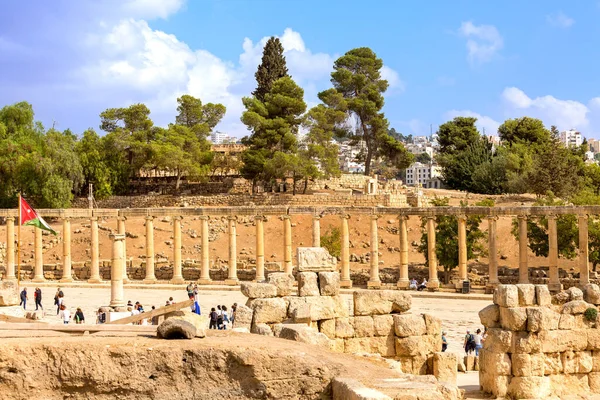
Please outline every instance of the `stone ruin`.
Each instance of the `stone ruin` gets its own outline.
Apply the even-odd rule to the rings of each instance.
[[[516,285],[500,285],[494,293],[494,304],[483,309],[479,314],[482,324],[487,328],[487,337],[480,353],[479,368],[480,384],[483,391],[498,397],[508,397],[512,399],[547,398],[589,398],[590,393],[600,394],[600,322],[597,317],[597,306],[600,302],[600,290],[597,285],[586,285],[582,290],[574,287],[552,296],[545,285],[520,284]]]

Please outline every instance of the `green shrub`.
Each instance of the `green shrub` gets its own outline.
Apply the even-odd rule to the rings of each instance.
[[[589,321],[596,321],[598,313],[597,309],[595,308],[589,307],[584,313],[585,318]]]
[[[334,227],[329,229],[325,234],[321,236],[321,246],[328,250],[329,253],[334,256],[339,258],[341,255],[341,232],[339,228]]]

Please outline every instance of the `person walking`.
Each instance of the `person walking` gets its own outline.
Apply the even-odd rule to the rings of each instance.
[[[223,313],[222,309],[220,305],[218,305],[217,308],[217,329],[219,330],[223,330]]]
[[[34,294],[36,307],[36,311],[38,311],[38,308],[41,308],[43,311],[42,300],[42,292],[40,288],[38,286],[35,290]]]
[[[444,352],[447,350],[448,344],[446,336],[448,332],[444,331],[442,333],[442,347],[441,351]]]
[[[467,329],[464,341],[464,346],[465,352],[467,355],[471,353],[475,350],[475,335],[471,334],[469,329],[468,331]]]
[[[194,297],[194,287],[192,283],[191,282],[187,285],[186,289],[187,293],[189,299],[193,299]]]
[[[74,316],[74,321],[75,319],[76,324],[82,324],[85,322],[85,318],[81,308],[79,307],[78,307]]]
[[[213,306],[209,315],[210,319],[209,325],[209,329],[217,329],[217,325],[218,315],[214,307]]]
[[[225,305],[222,305],[223,324],[223,330],[226,330],[229,323],[230,322],[228,313],[227,308]]]
[[[477,329],[476,333],[474,336],[474,340],[475,348],[474,348],[476,357],[477,356],[479,356],[479,352],[481,348],[482,350],[483,344],[483,337],[481,333],[481,329]]]
[[[232,327],[235,320],[235,314],[237,307],[237,303],[235,303],[231,306],[230,315],[230,320],[232,325]]]
[[[57,307],[57,314],[58,316],[61,310],[61,305],[63,304],[64,294],[60,287],[58,288],[54,298],[54,305],[58,306]]]
[[[28,299],[27,290],[27,289],[28,288],[24,287],[20,294],[20,306],[22,305],[25,310],[26,308],[26,303]]]

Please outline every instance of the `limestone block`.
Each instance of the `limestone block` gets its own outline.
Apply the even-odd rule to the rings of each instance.
[[[501,307],[518,307],[519,303],[519,296],[517,288],[515,285],[504,285],[500,284],[496,289],[494,293],[494,304],[495,304]]]
[[[589,394],[590,390],[588,376],[587,374],[572,374],[570,375],[564,374],[562,375],[554,375],[549,376],[552,389],[556,398],[565,399],[577,399],[582,398],[589,399]]]
[[[577,365],[577,369],[578,373],[582,374],[586,374],[591,372],[593,368],[593,359],[591,351],[576,352]]]
[[[337,259],[329,254],[329,253],[324,247],[297,247],[297,256],[298,270],[302,272],[309,271],[334,271],[337,267]]]
[[[285,339],[292,340],[313,345],[315,345],[326,348],[330,348],[329,339],[324,334],[303,324],[284,324],[279,337]]]
[[[425,321],[423,315],[417,314],[401,314],[397,315],[393,315],[395,335],[401,338],[412,336],[416,336],[425,335],[427,332]]]
[[[561,305],[570,301],[570,294],[565,291],[561,291],[563,292],[559,292],[552,296],[552,304],[559,305]]]
[[[480,386],[485,393],[489,393],[498,398],[505,398],[508,391],[508,387],[511,380],[511,376],[496,375],[488,373],[481,373],[480,371],[479,376]]]
[[[598,285],[594,284],[588,284],[583,287],[583,290],[584,300],[588,303],[596,305],[600,305],[600,288]]]
[[[548,306],[552,304],[552,297],[547,285],[535,285],[535,289],[536,303],[540,306]]]
[[[170,318],[166,320],[159,325],[157,329],[157,337],[164,339],[193,339],[197,334],[195,326],[187,321]]]
[[[544,375],[554,375],[559,374],[563,372],[562,362],[561,357],[561,353],[544,353]]]
[[[264,299],[254,299],[251,306],[254,312],[253,319],[253,324],[268,323],[279,323],[285,320],[287,316],[287,305],[283,298],[268,298]]]
[[[318,277],[319,283],[319,287],[321,296],[335,296],[339,294],[340,284],[340,274],[337,272],[319,272]]]
[[[548,307],[526,307],[527,323],[527,330],[531,332],[536,332],[544,330],[554,330],[558,329],[561,314],[555,312],[552,308]]]
[[[251,299],[264,298],[272,298],[277,296],[277,290],[276,286],[268,283],[241,282],[241,288],[240,286],[242,294]]]
[[[312,321],[317,321],[327,319],[331,319],[335,317],[335,304],[333,298],[328,296],[313,296],[311,297],[306,297],[306,302],[310,307],[310,313]]]
[[[16,281],[0,281],[0,306],[4,307],[5,306],[18,306],[20,303],[19,290],[18,285]]]
[[[293,318],[293,314],[294,314],[296,309],[306,304],[306,297],[291,296],[287,296],[283,298],[286,303],[288,307],[287,310],[287,314],[289,318]]]
[[[512,344],[513,338],[513,332],[503,330],[499,328],[491,328],[487,330],[487,338],[483,344],[483,348],[486,352],[488,351],[494,353],[507,353],[511,351]]]
[[[317,274],[313,272],[299,272],[297,276],[298,282],[298,296],[302,297],[311,296],[319,296],[319,290],[318,283]]]
[[[367,290],[363,291],[356,291],[353,293],[354,301],[354,315],[378,315],[394,313],[400,313],[408,311],[411,306],[412,298],[409,294],[402,291],[386,290]]]
[[[354,354],[359,353],[371,353],[371,345],[370,338],[363,337],[361,338],[345,338],[344,340],[345,352]]]
[[[569,296],[570,301],[579,300],[583,300],[583,291],[580,289],[576,287],[571,287],[565,291]]]
[[[512,372],[513,376],[544,376],[544,372],[545,362],[543,353],[536,353],[532,354],[513,354],[511,358],[512,368]]]
[[[430,364],[429,360],[431,360],[431,374],[432,372],[432,354],[428,355],[420,355],[413,357],[412,362],[412,374],[419,375],[427,375],[429,371],[429,364]]]
[[[438,318],[428,314],[423,314],[424,320],[425,320],[426,330],[426,334],[429,335],[441,335],[441,319]]]
[[[396,338],[396,354],[399,356],[408,356],[429,355],[442,349],[437,346],[437,341],[434,336],[424,335],[422,336],[411,336],[403,338]]]
[[[600,372],[593,372],[589,374],[588,375],[589,387],[591,392],[596,394],[600,394]]]
[[[253,324],[251,331],[251,333],[266,336],[274,336],[273,330],[272,330],[270,326],[264,323]]]
[[[371,352],[379,354],[384,357],[393,357],[396,355],[395,346],[395,337],[392,335],[388,336],[373,337],[369,338]]]
[[[330,347],[331,351],[339,353],[344,353],[345,351],[345,346],[344,339],[337,338],[333,340],[330,340]]]
[[[335,333],[335,325],[336,327],[335,319],[331,319],[327,320],[322,320],[318,322],[319,329],[319,333],[320,332],[324,334],[330,339],[334,339],[336,338]]]
[[[369,316],[355,316],[352,320],[354,331],[354,337],[370,337],[374,336],[374,328],[373,317]]]
[[[503,375],[508,376],[512,374],[511,365],[511,359],[507,353],[495,353],[485,350],[481,350],[479,354],[479,361],[480,371],[488,372],[492,373],[496,375]]]
[[[289,274],[281,272],[274,272],[268,274],[267,279],[268,283],[274,285],[277,290],[277,296],[282,297],[291,295],[294,288],[294,284],[295,280],[292,274]]]
[[[196,337],[205,337],[206,333],[206,329],[208,329],[209,323],[208,317],[205,315],[199,315],[195,313],[188,310],[177,310],[179,311],[172,312],[165,315],[165,319],[173,319],[186,321],[190,323],[195,326],[196,330]]]
[[[350,338],[354,337],[353,319],[354,317],[348,318],[335,318],[335,334],[337,338]]]
[[[528,377],[513,377],[510,382],[507,393],[511,398],[520,399],[535,399],[548,397],[551,393],[551,383],[549,377],[530,376]]]
[[[517,286],[519,306],[531,306],[536,304],[535,296],[536,290],[534,285],[530,284],[518,284],[514,286]]]
[[[332,301],[333,299],[335,310],[334,308],[335,314],[335,318],[346,318],[350,316],[349,303],[348,301],[347,301],[339,295],[335,296],[331,296]]]
[[[488,328],[495,328],[500,326],[499,323],[500,314],[499,313],[499,306],[495,304],[491,304],[479,311],[479,317],[482,325]]]
[[[600,372],[600,351],[592,351],[593,365],[592,371],[595,372]]]
[[[273,333],[273,336],[278,337],[279,337],[283,328],[284,324],[282,323],[278,323],[276,324],[272,324],[271,328]]]
[[[441,382],[446,382],[452,385],[456,385],[457,379],[457,356],[455,353],[447,352],[436,352],[433,356],[433,375]]]
[[[527,315],[526,308],[522,307],[516,307],[512,308],[500,307],[500,324],[502,328],[507,330],[514,331],[522,331],[526,330],[527,324]]]
[[[467,372],[465,363],[464,362],[464,358],[462,357],[458,357],[457,364],[457,368],[458,372],[462,372],[466,373]]]
[[[373,317],[374,336],[387,336],[394,335],[394,324],[393,315],[377,315]]]
[[[44,315],[44,311],[28,311],[26,314],[25,318],[27,319],[34,320],[39,320],[43,319]]]
[[[589,307],[596,308],[594,305],[588,303],[583,300],[573,300],[563,305],[562,313],[567,314],[583,314]]]
[[[513,332],[513,341],[511,349],[511,353],[523,353],[528,354],[537,353],[542,351],[542,341],[537,333],[527,332],[522,331],[520,332]]]
[[[244,305],[238,305],[235,312],[235,316],[232,328],[246,328],[250,330],[251,328],[253,316],[253,311],[251,308]]]
[[[600,350],[600,329],[588,329],[590,330],[586,330],[587,336],[587,349],[597,351],[595,350]]]
[[[299,304],[293,309],[291,317],[294,323],[307,323],[307,324],[311,322],[311,305],[304,303]]]
[[[471,354],[469,354],[464,356],[464,361],[466,368],[467,371],[474,371],[475,369],[475,355]]]
[[[539,338],[542,343],[542,352],[546,353],[572,351],[582,351],[587,349],[588,345],[588,330],[568,330],[546,331],[539,332]]]
[[[575,317],[574,315],[568,314],[560,314],[559,325],[559,329],[562,330],[569,330],[574,329],[576,328]]]

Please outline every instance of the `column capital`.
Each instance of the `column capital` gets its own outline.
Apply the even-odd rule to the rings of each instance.
[[[456,216],[457,220],[461,220],[466,221],[467,217],[467,216],[463,214],[460,214]]]
[[[7,222],[8,221],[12,221],[13,222],[15,221],[15,217],[11,216],[10,216],[6,217]]]
[[[375,221],[379,219],[381,217],[380,215],[372,214],[370,216],[371,220],[375,220]]]
[[[237,219],[237,216],[233,215],[229,215],[228,217],[227,215],[227,219],[230,221],[237,221],[238,217]]]
[[[288,214],[284,215],[283,215],[279,218],[282,220],[287,220],[291,219],[291,216]]]
[[[89,220],[94,221],[98,221],[99,218],[97,216],[93,216],[89,218],[91,219]]]
[[[429,215],[424,218],[427,218],[427,220],[433,220],[435,221],[436,216],[432,215]]]
[[[109,237],[112,240],[116,241],[120,241],[125,240],[125,234],[110,234]]]
[[[341,219],[349,219],[347,220],[351,219],[351,215],[349,214],[343,214],[339,215]]]
[[[72,218],[70,216],[68,217],[63,217],[61,218],[63,222],[64,221],[70,222]]]
[[[517,218],[520,220],[527,220],[528,218],[528,216],[526,215],[520,214],[522,215],[518,215]]]
[[[123,216],[118,216],[117,219],[119,221],[126,221],[127,219],[127,217]]]
[[[153,221],[154,217],[155,216],[149,215],[145,217],[145,220],[149,221]]]
[[[184,218],[181,216],[173,216],[172,219],[175,220],[181,220]]]
[[[410,218],[409,217],[408,215],[400,215],[397,217],[399,221],[403,221],[402,220],[406,221]]]
[[[500,218],[498,216],[494,215],[490,215],[488,216],[487,217],[488,221],[496,221]]]
[[[556,220],[558,216],[555,214],[549,214],[545,216],[547,217],[546,218],[549,220]]]
[[[313,219],[315,220],[319,220],[323,217],[320,215],[313,215]]]
[[[587,214],[578,214],[578,218],[581,219],[587,219],[585,220],[589,219],[589,215]]]
[[[255,215],[254,217],[255,221],[259,221],[266,222],[266,217],[263,215]]]
[[[203,215],[199,216],[199,219],[202,220],[209,220],[210,218],[210,217],[206,215]]]

